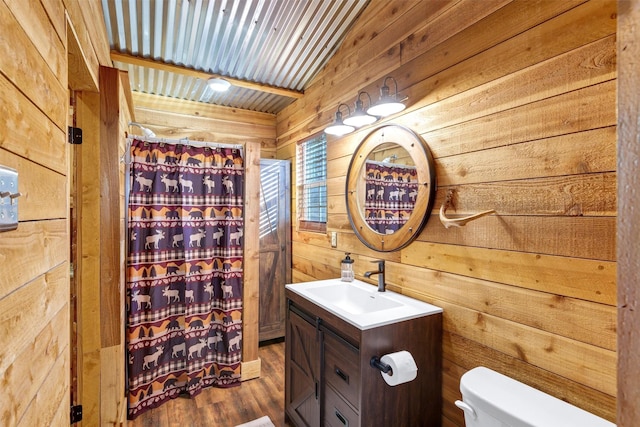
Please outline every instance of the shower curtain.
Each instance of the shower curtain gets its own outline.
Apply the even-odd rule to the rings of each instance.
[[[130,178],[128,208],[127,308],[128,392],[128,416],[131,420],[141,413],[181,394],[196,395],[206,386],[228,387],[239,384],[242,341],[243,234],[243,208],[244,168],[242,150],[232,147],[200,147],[189,145],[133,140],[131,144]]]
[[[366,186],[365,217],[367,224],[374,230],[382,234],[391,234],[400,229],[410,216],[415,204],[418,188],[416,167],[412,166],[399,165],[373,161],[366,161],[365,166],[366,173],[365,180]]]

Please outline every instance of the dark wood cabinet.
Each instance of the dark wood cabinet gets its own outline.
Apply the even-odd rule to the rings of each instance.
[[[285,290],[288,304],[285,368],[285,407],[288,418],[297,426],[374,427],[407,427],[422,426],[437,427],[441,425],[442,359],[442,314],[438,313],[365,330],[361,330],[293,292]],[[412,381],[392,387],[386,383],[378,370],[370,366],[370,358],[406,349],[412,354],[418,367],[418,376]]]

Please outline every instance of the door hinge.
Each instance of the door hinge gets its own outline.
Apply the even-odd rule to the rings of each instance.
[[[73,144],[82,144],[82,129],[80,128],[73,127],[69,126],[68,129],[68,143]]]
[[[73,424],[82,420],[82,405],[73,405],[71,406],[70,415],[70,420],[71,424]]]

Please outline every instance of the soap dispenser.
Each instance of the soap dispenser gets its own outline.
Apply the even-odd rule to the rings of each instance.
[[[347,282],[351,282],[354,280],[353,263],[354,261],[349,257],[350,253],[346,252],[345,254],[346,256],[341,262],[341,281]]]

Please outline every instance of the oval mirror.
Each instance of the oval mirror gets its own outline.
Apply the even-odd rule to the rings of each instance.
[[[367,247],[379,251],[387,252],[401,249],[413,241],[419,234],[429,218],[434,202],[436,190],[436,179],[433,158],[425,141],[417,134],[404,126],[394,125],[384,125],[374,130],[366,136],[358,146],[351,160],[347,174],[345,197],[349,220],[356,235]]]

